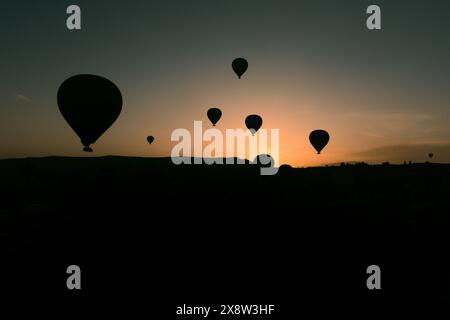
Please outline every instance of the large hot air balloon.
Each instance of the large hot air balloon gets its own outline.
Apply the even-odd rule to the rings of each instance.
[[[330,138],[328,133],[324,130],[315,130],[310,133],[309,138],[310,141],[313,146],[316,150],[319,155],[321,151],[328,143]]]
[[[247,116],[245,120],[245,124],[252,134],[253,135],[257,132],[262,125],[263,120],[262,119],[259,115],[252,114],[252,115]]]
[[[220,119],[222,115],[222,113],[220,109],[216,108],[210,108],[207,112],[208,119],[210,120],[214,127],[216,124]]]
[[[240,80],[241,77],[246,71],[248,67],[248,63],[246,59],[242,58],[236,58],[232,63],[232,67],[234,71]]]
[[[152,136],[148,136],[147,138],[147,142],[150,144],[152,144],[153,140],[154,142],[154,137]]]
[[[122,109],[122,96],[120,91],[114,83],[107,79],[96,75],[82,74],[73,76],[64,81],[59,88],[57,95],[57,101],[60,111],[64,118],[79,137],[86,152],[92,152],[90,145],[96,142],[99,137],[113,124],[118,117]]]

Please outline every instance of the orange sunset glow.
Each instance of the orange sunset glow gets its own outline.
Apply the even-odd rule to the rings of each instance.
[[[1,104],[0,158],[54,155],[85,156],[119,155],[149,157],[169,157],[175,143],[170,141],[171,132],[178,128],[193,129],[194,120],[202,120],[205,130],[210,124],[205,112],[212,107],[221,108],[223,115],[217,126],[219,130],[245,128],[244,119],[248,114],[259,114],[263,119],[262,129],[280,129],[280,163],[303,167],[357,161],[372,163],[413,161],[426,162],[428,152],[435,152],[437,162],[450,162],[449,95],[444,85],[449,73],[443,71],[450,49],[443,44],[438,50],[433,50],[432,63],[425,48],[420,52],[410,50],[412,44],[395,40],[403,30],[395,25],[381,37],[339,19],[339,29],[320,29],[321,21],[301,20],[301,12],[294,16],[288,7],[277,9],[274,14],[284,19],[267,23],[267,11],[254,12],[254,25],[238,20],[233,28],[226,29],[228,18],[219,18],[213,26],[208,19],[200,20],[188,15],[179,18],[180,32],[169,31],[163,17],[142,19],[140,28],[113,26],[123,41],[115,43],[116,36],[105,30],[105,24],[113,22],[117,13],[104,17],[101,24],[91,24],[89,32],[83,30],[70,36],[61,31],[47,30],[58,42],[58,51],[49,50],[54,44],[44,41],[40,48],[28,51],[24,47],[21,60],[8,55],[15,74],[5,74],[8,84],[4,86]],[[111,80],[117,85],[123,95],[123,107],[120,117],[93,146],[94,154],[87,155],[81,151],[79,139],[60,114],[56,101],[57,88],[68,77],[81,73],[98,74]],[[331,139],[321,155],[317,155],[307,136],[315,128],[330,132]],[[237,57],[245,57],[249,63],[248,71],[239,80],[234,73],[230,63]],[[101,34],[103,45],[94,49],[86,45]],[[43,58],[40,64],[32,64],[31,51]],[[328,11],[319,11],[333,23],[337,18]],[[156,139],[150,147],[146,141],[148,134]],[[313,5],[307,15],[320,13]],[[144,37],[144,30],[151,31],[151,39]],[[186,41],[186,34],[196,34],[190,41]],[[18,46],[26,46],[26,38]],[[342,14],[352,15],[357,13],[351,11]],[[92,56],[103,57],[93,61]],[[43,67],[51,62],[52,68]]]

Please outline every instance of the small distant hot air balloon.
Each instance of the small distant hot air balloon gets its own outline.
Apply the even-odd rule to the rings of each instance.
[[[147,142],[150,144],[152,144],[153,140],[154,142],[154,137],[152,136],[148,136],[147,138]]]
[[[232,67],[234,71],[240,80],[241,77],[246,71],[248,67],[248,63],[246,59],[242,58],[236,58],[232,63]]]
[[[122,96],[120,91],[114,83],[107,79],[96,75],[84,74],[73,76],[64,81],[59,88],[57,95],[57,102],[61,113],[66,121],[79,137],[83,146],[83,150],[87,152],[92,152],[91,144],[95,143],[100,136],[116,121],[122,109]]]
[[[428,156],[431,160],[432,159],[434,155],[433,153],[429,153]]]
[[[263,121],[261,117],[258,115],[253,114],[248,116],[247,116],[245,120],[246,127],[249,129],[253,136],[256,132],[257,132],[262,125]]]
[[[309,138],[310,141],[313,146],[316,150],[319,155],[321,151],[328,143],[330,138],[328,133],[324,130],[315,130],[310,133]]]
[[[257,164],[263,167],[272,167],[274,164],[274,159],[268,154],[261,154],[256,156],[253,162],[255,164]]]
[[[208,119],[210,120],[214,127],[216,124],[220,119],[222,115],[222,113],[220,109],[216,108],[210,108],[207,112]]]

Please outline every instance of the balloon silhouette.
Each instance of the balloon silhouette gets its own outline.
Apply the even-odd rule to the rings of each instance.
[[[220,109],[216,108],[210,108],[207,112],[208,119],[210,120],[213,125],[214,126],[220,119],[222,115],[222,113]]]
[[[248,67],[248,61],[243,58],[236,58],[232,63],[232,67],[234,71],[240,80],[241,77],[246,71]]]
[[[92,152],[91,144],[95,143],[100,136],[113,124],[118,117],[122,109],[122,96],[120,91],[113,82],[100,76],[85,74],[73,76],[64,81],[58,89],[57,98],[57,102],[61,113],[66,121],[79,137],[83,146],[83,151]]]
[[[147,142],[150,144],[152,144],[153,140],[154,142],[154,137],[152,136],[148,136],[147,138]]]
[[[316,150],[319,155],[321,151],[328,143],[330,138],[328,133],[324,130],[315,130],[310,133],[309,138],[310,141],[313,146]]]
[[[429,153],[428,155],[430,159],[432,159],[434,155],[433,153]]]
[[[260,165],[262,167],[272,167],[274,164],[274,159],[268,154],[259,154],[261,155],[257,155],[252,163]]]
[[[262,119],[259,115],[252,114],[252,115],[247,116],[245,120],[245,124],[252,134],[253,135],[257,132],[262,125],[263,120]]]

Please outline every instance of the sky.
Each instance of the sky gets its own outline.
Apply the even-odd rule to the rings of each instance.
[[[426,161],[428,152],[434,153],[433,162],[450,162],[450,19],[450,1],[422,1],[313,0],[309,1],[262,0],[98,1],[7,1],[2,1],[0,13],[0,158],[58,155],[67,156],[92,156],[113,155],[154,157],[169,156],[175,144],[169,139],[176,128],[193,129],[194,120],[202,120],[207,127],[206,111],[211,107],[219,107],[224,114],[218,125],[219,130],[243,128],[246,115],[255,113],[263,116],[263,129],[280,129],[280,162],[298,166],[311,166],[351,161],[381,162]],[[103,76],[114,82],[121,90],[124,102],[121,115],[109,130],[95,143],[93,155],[83,153],[79,139],[65,121],[58,110],[56,95],[60,84],[70,76],[86,73]],[[313,129],[325,129],[331,134],[330,142],[319,156],[310,145],[308,135]],[[79,4],[82,14],[82,30],[70,31],[66,28],[66,8],[71,4]],[[382,30],[371,31],[366,28],[366,7],[376,3],[382,11]],[[231,61],[238,57],[246,58],[250,66],[240,81],[231,69]],[[156,139],[150,147],[146,140],[149,134]]]

